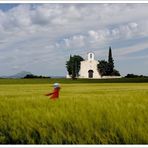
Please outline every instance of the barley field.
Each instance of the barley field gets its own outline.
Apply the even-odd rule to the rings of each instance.
[[[51,83],[18,84],[7,84],[2,83],[0,86],[0,143],[3,144],[148,144],[148,83],[71,83],[69,84],[61,83],[60,99],[54,101],[49,99],[45,94],[53,90]]]

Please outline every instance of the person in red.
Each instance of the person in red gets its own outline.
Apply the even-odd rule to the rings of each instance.
[[[60,97],[59,96],[60,87],[58,83],[54,83],[53,87],[54,85],[54,89],[52,93],[49,93],[45,95],[47,96],[52,96],[49,98],[55,100]]]

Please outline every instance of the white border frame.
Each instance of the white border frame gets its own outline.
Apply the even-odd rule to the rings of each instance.
[[[99,147],[104,148],[111,148],[109,147],[115,148],[113,147],[118,148],[126,148],[124,147],[129,148],[147,148],[148,146],[148,145],[125,145],[127,144],[123,145],[114,145],[116,144],[112,145],[100,145],[102,144],[98,145],[90,145],[92,144],[86,145],[53,145],[55,144],[51,145],[53,144],[49,145],[51,144],[47,145],[29,145],[25,144],[27,145],[4,145],[0,146],[0,147],[9,148],[16,148],[20,147],[25,148],[31,147],[32,148],[49,148],[47,147],[53,148],[51,147],[56,148],[54,147],[59,148],[70,148],[68,147],[73,148],[99,148],[97,147],[101,148]]]
[[[12,5],[12,3],[23,4],[21,3],[25,4],[34,3],[38,4],[47,3],[118,3],[116,4],[121,3],[148,3],[148,0],[144,0],[140,1],[136,0],[137,1],[133,0],[126,0],[124,1],[120,0],[122,1],[118,0],[103,0],[105,1],[99,0],[41,0],[43,1],[39,0],[24,0],[26,1],[22,0],[8,0],[2,1],[0,0],[0,4],[7,4],[11,3]]]
[[[0,0],[0,4],[32,4],[34,3],[39,4],[45,3],[46,4],[50,3],[54,4],[59,3],[91,3],[116,3],[114,4],[122,3],[120,4],[129,3],[134,3],[139,4],[141,3],[148,4],[148,0],[144,0],[140,1],[136,0],[120,0],[122,1],[118,0],[42,0],[44,1],[38,0],[6,0],[2,1]],[[22,145],[24,144],[20,145],[15,144],[13,145],[9,144],[3,145],[0,144],[0,148],[2,147],[7,148],[17,148],[19,147],[24,148],[28,147],[35,148],[48,148],[46,147],[55,148],[73,148],[94,148],[98,147],[107,148],[111,147],[114,148],[114,147],[116,148],[120,147],[118,148],[148,148],[148,145],[144,144],[136,145],[138,144],[134,145],[135,144],[129,145],[124,144],[122,145],[115,145],[110,144],[106,145],[102,144],[95,145],[91,144],[87,145],[64,145],[66,144],[60,145],[55,144],[43,145],[45,144],[41,145],[34,144],[30,145],[31,144]]]

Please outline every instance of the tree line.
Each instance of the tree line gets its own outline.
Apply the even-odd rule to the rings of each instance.
[[[40,75],[40,76],[32,74],[28,74],[23,78],[27,79],[34,78],[52,78],[48,76],[44,76]]]

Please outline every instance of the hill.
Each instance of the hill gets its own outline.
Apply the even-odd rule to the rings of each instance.
[[[33,74],[31,72],[23,71],[22,71],[18,73],[13,75],[7,76],[3,76],[0,78],[23,78],[27,75]]]

